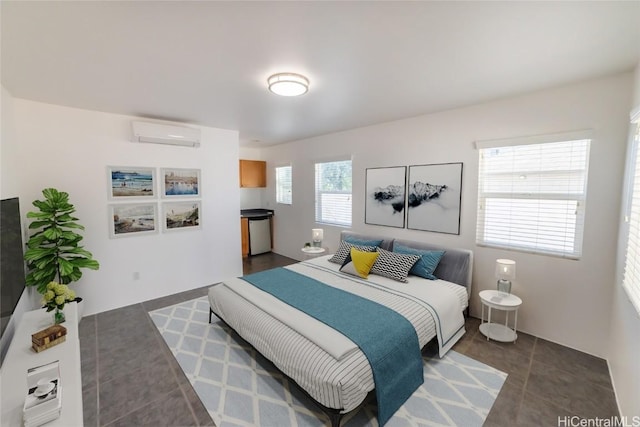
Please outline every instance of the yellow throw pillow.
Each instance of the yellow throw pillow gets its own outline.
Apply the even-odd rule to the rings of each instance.
[[[368,274],[379,255],[377,252],[367,252],[358,250],[354,248],[351,248],[350,252],[345,261],[340,269],[342,272],[366,279],[368,278]]]

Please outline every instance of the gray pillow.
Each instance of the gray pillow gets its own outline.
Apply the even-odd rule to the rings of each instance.
[[[402,254],[412,254],[421,256],[420,260],[414,265],[410,271],[411,274],[426,278],[432,280],[437,280],[438,278],[433,274],[445,252],[444,250],[423,250],[412,248],[396,243],[393,249],[394,252]]]

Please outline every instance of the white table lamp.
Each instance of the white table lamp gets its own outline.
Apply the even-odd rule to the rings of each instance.
[[[497,283],[497,287],[498,291],[507,293],[511,293],[512,280],[514,280],[516,276],[516,262],[512,260],[506,259],[497,259],[496,262],[495,272],[495,276],[498,280]]]
[[[323,238],[323,229],[312,229],[312,243],[313,247],[321,247]]]

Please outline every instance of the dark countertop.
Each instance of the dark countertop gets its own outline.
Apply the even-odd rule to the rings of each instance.
[[[240,211],[241,215],[241,217],[252,218],[269,216],[273,216],[274,215],[274,211],[270,209],[244,209]]]

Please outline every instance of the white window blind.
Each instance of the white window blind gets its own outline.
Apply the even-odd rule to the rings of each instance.
[[[553,142],[517,144],[480,148],[477,229],[476,244],[579,259],[581,254],[587,182],[590,139],[578,139]]]
[[[350,227],[352,220],[352,169],[351,160],[346,160],[342,161],[335,161],[315,164],[315,183],[316,187],[315,210],[315,218],[316,222]]]
[[[276,177],[276,203],[292,205],[292,167],[290,166],[275,167]]]
[[[631,172],[628,176],[628,179],[632,180],[631,187],[631,191],[628,197],[627,206],[628,235],[623,283],[623,286],[636,310],[640,313],[640,151],[639,147],[640,143],[640,125],[636,124],[635,132],[631,144],[631,159],[630,168]]]

